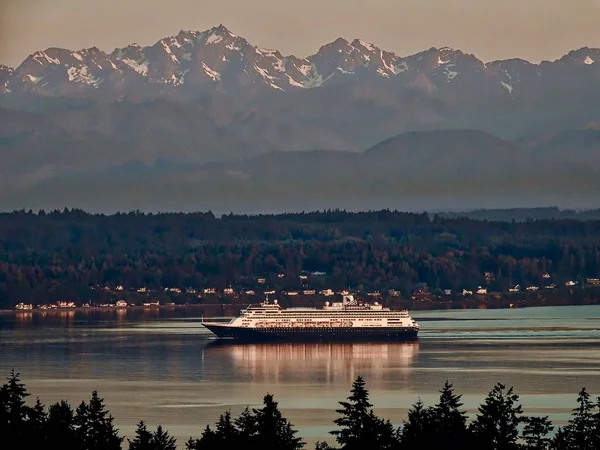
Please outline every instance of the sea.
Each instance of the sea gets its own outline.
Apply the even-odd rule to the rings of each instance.
[[[464,408],[472,418],[487,394],[498,381],[515,390],[527,415],[548,415],[558,427],[568,421],[579,390],[584,387],[595,396],[600,395],[600,306],[566,306],[513,309],[490,309],[413,312],[412,316],[422,325],[418,341],[407,343],[286,343],[240,344],[216,340],[202,325],[203,318],[196,310],[184,309],[89,310],[10,312],[0,314],[0,375],[7,377],[13,368],[19,373],[33,399],[38,396],[46,405],[65,399],[75,407],[96,389],[110,411],[121,434],[130,437],[140,419],[153,427],[160,424],[176,437],[180,449],[189,437],[199,437],[206,424],[212,424],[228,409],[235,416],[246,407],[259,408],[266,393],[273,394],[283,412],[311,448],[316,440],[334,441],[329,432],[334,429],[335,410],[348,395],[352,383],[359,375],[365,379],[376,414],[400,425],[409,408],[420,398],[426,405],[436,404],[441,386],[448,380],[463,397]]]

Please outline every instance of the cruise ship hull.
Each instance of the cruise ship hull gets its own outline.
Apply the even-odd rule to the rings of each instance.
[[[211,323],[202,324],[219,338],[228,338],[246,341],[269,341],[278,340],[301,341],[375,341],[403,341],[416,339],[418,334],[418,328],[414,327],[352,327],[304,328],[288,327],[266,328],[252,328],[236,327],[223,324]]]

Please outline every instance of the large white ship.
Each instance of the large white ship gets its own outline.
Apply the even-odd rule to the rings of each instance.
[[[275,299],[271,304],[268,299],[259,305],[251,305],[228,323],[202,323],[205,327],[219,337],[249,340],[271,340],[276,339],[301,340],[408,340],[417,338],[419,326],[410,316],[407,310],[392,310],[377,303],[358,302],[352,295],[344,295],[341,302],[326,303],[322,308],[297,307],[282,309]]]

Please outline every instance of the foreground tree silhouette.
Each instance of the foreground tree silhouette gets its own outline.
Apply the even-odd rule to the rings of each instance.
[[[121,445],[123,438],[118,436],[118,432],[113,425],[113,418],[105,408],[104,400],[98,396],[97,391],[93,391],[89,404],[82,402],[76,411],[76,415],[74,421],[76,429],[76,433],[82,446],[82,450],[121,450]]]
[[[246,407],[239,416],[235,419],[234,423],[236,430],[236,432],[240,442],[247,442],[253,438],[257,434],[256,420],[254,416],[248,407]]]
[[[170,436],[168,432],[163,429],[161,425],[158,425],[156,431],[152,435],[151,441],[152,445],[151,450],[176,450],[177,446],[176,443],[176,439]]]
[[[546,437],[554,428],[546,415],[543,417],[529,417],[524,420],[525,426],[523,432],[523,439],[525,442],[525,448],[535,450],[546,450],[550,449],[551,438]]]
[[[566,426],[558,431],[552,443],[553,447],[558,450],[596,450],[600,448],[600,439],[598,439],[598,413],[594,414],[596,406],[591,399],[591,395],[587,392],[585,388],[582,388],[577,397],[577,407],[573,409],[571,418]]]
[[[369,395],[366,389],[364,380],[359,376],[353,383],[350,396],[344,401],[338,403],[343,407],[335,411],[342,416],[333,421],[340,429],[329,432],[336,437],[337,442],[346,450],[361,450],[367,448],[374,450],[385,450],[395,448],[398,442],[395,436],[395,430],[389,421],[385,422],[378,418],[373,412],[372,405],[369,401]],[[320,449],[327,448],[328,444],[319,442]]]
[[[28,409],[28,418],[26,427],[27,433],[25,437],[24,444],[26,444],[27,448],[39,448],[45,445],[46,437],[46,426],[48,415],[46,412],[45,407],[38,397],[33,407]]]
[[[24,385],[19,378],[19,374],[12,370],[8,379],[8,383],[2,385],[0,389],[0,436],[8,441],[17,442],[25,435],[26,420],[28,419],[28,409],[25,405],[25,399],[29,396]]]
[[[517,443],[519,436],[518,426],[526,420],[522,415],[522,407],[519,403],[519,396],[513,392],[512,386],[507,392],[505,385],[498,383],[488,395],[484,403],[479,408],[479,412],[471,427],[477,448],[493,450],[515,450],[520,447]]]
[[[144,421],[139,421],[135,434],[135,438],[133,440],[129,440],[129,450],[153,450],[153,446],[152,433],[148,431],[146,425]]]
[[[25,404],[26,398],[30,395],[27,391],[25,386],[20,379],[20,374],[12,370],[5,384],[0,387],[0,435],[4,441],[17,443],[25,448],[38,448],[45,444],[45,425],[47,418],[44,406],[38,398],[32,408]]]
[[[49,407],[48,418],[46,422],[46,442],[48,448],[59,448],[62,450],[76,450],[80,448],[75,431],[74,424],[74,411],[67,402],[63,400]]]
[[[462,449],[468,445],[470,434],[467,428],[467,419],[466,412],[460,409],[463,405],[461,401],[461,395],[454,394],[453,385],[446,381],[440,392],[439,402],[433,407],[426,407],[420,399],[412,406],[408,413],[408,419],[404,423],[400,433],[400,437],[403,449],[419,449],[425,447],[429,448]]]
[[[267,450],[299,450],[303,448],[304,444],[300,438],[296,437],[297,432],[289,422],[282,416],[272,395],[268,394],[263,398],[263,408],[250,410],[246,408],[232,423],[230,411],[221,415],[214,430],[207,426],[203,432],[200,439],[190,439],[186,444],[187,450],[252,450],[256,449]]]
[[[189,439],[186,443],[186,450],[217,450],[222,447],[223,444],[218,440],[214,431],[207,425],[202,433],[201,437],[199,439],[195,439],[191,437]]]
[[[343,407],[335,411],[342,416],[333,422],[341,429],[330,432],[341,446],[346,449],[362,448],[370,442],[374,441],[374,425],[371,421],[370,414],[372,405],[369,401],[369,395],[366,389],[364,380],[360,376],[352,383],[351,395],[346,400],[338,403]]]
[[[214,431],[208,425],[204,431],[200,440],[196,440],[190,439],[186,445],[188,449],[211,449],[227,448],[232,450],[241,449],[244,441],[241,437],[241,433],[231,419],[231,414],[228,410],[225,414],[220,416]],[[244,416],[244,414],[249,414],[249,410],[246,408],[240,417]],[[244,438],[249,439],[253,434],[246,434]],[[250,415],[253,427],[254,425],[254,417]]]
[[[232,420],[230,411],[226,411],[225,414],[220,416],[218,421],[216,425],[216,430],[215,434],[217,438],[225,442],[240,443],[238,438],[239,434]]]
[[[408,412],[408,420],[397,431],[389,421],[383,421],[375,415],[363,379],[359,376],[352,385],[351,394],[337,411],[341,416],[334,421],[339,428],[332,432],[343,450],[388,450],[434,448],[453,450],[600,450],[600,397],[595,404],[585,389],[580,390],[570,421],[551,440],[547,435],[554,429],[547,417],[523,417],[518,395],[501,384],[495,385],[482,404],[474,421],[467,428],[465,412],[461,410],[461,396],[455,394],[451,384],[446,382],[440,393],[439,403],[432,407],[426,407],[419,399]],[[82,402],[75,413],[67,402],[63,401],[50,406],[47,411],[39,399],[31,406],[26,405],[27,392],[17,373],[12,372],[7,382],[0,387],[0,414],[1,448],[35,450],[58,448],[62,450],[120,450],[122,439],[113,425],[113,418],[105,408],[103,401],[94,390],[89,403]],[[265,395],[262,408],[251,409],[247,408],[233,421],[229,411],[219,417],[214,430],[207,426],[200,439],[190,439],[186,444],[187,450],[300,450],[304,446],[290,422],[283,417],[272,395]],[[160,426],[152,433],[142,420],[138,425],[135,436],[129,443],[129,450],[176,450],[176,440]],[[318,441],[314,450],[333,450],[328,444]],[[517,428],[524,425],[521,437]]]
[[[403,424],[398,434],[403,448],[411,450],[421,448],[424,446],[429,446],[433,443],[434,417],[433,409],[425,406],[420,397],[414,405],[409,409],[407,419]]]
[[[288,420],[282,417],[281,413],[278,408],[278,403],[274,401],[273,395],[268,394],[264,397],[263,404],[263,408],[253,410],[256,424],[255,448],[267,450],[300,450],[304,445],[303,440],[295,436],[297,432]]]
[[[466,411],[461,410],[463,404],[461,401],[462,395],[454,394],[453,385],[446,381],[440,392],[440,396],[438,404],[434,407],[432,411],[434,443],[434,447],[443,447],[449,450],[465,448],[469,443],[469,433],[467,427],[467,418]]]

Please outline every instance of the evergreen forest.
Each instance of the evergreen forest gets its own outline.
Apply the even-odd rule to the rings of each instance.
[[[154,214],[135,212],[108,215],[65,209],[61,211],[18,211],[0,214],[0,308],[11,308],[20,302],[36,305],[60,301],[102,303],[118,287],[122,288],[120,295],[136,296],[141,287],[159,297],[172,288],[200,292],[206,288],[233,288],[238,292],[248,289],[356,289],[364,292],[394,290],[407,299],[420,289],[440,293],[450,290],[457,295],[483,285],[489,292],[504,293],[517,284],[521,287],[537,286],[540,294],[554,288],[562,297],[574,298],[573,303],[600,296],[592,281],[600,278],[600,220],[571,218],[513,221],[502,221],[391,211],[350,212],[337,210],[273,215],[224,215],[216,218],[212,213],[174,213]],[[178,303],[209,301],[198,295],[173,295],[171,301]],[[267,280],[264,285],[256,284],[260,278]]]
[[[339,403],[332,429],[330,442],[317,442],[314,450],[409,450],[442,448],[446,449],[511,450],[595,450],[600,448],[600,398],[593,398],[583,387],[575,399],[571,417],[566,425],[556,428],[547,417],[527,416],[524,412],[517,393],[499,382],[494,386],[472,417],[468,417],[463,408],[461,397],[447,381],[441,389],[438,403],[428,406],[417,400],[410,409],[403,423],[397,426],[375,414],[365,382],[361,377],[357,377],[347,398]],[[188,441],[180,444],[160,425],[150,430],[144,421],[140,421],[134,436],[123,438],[114,424],[114,420],[98,393],[94,390],[89,401],[83,401],[75,408],[63,400],[46,408],[39,398],[31,402],[26,387],[14,370],[0,389],[0,430],[2,449],[11,450],[59,449],[64,450],[175,450],[180,447],[189,450],[298,450],[307,448],[294,426],[283,416],[273,396],[267,393],[260,408],[246,408],[235,418],[226,410],[212,426],[207,424],[197,438],[190,437]]]

